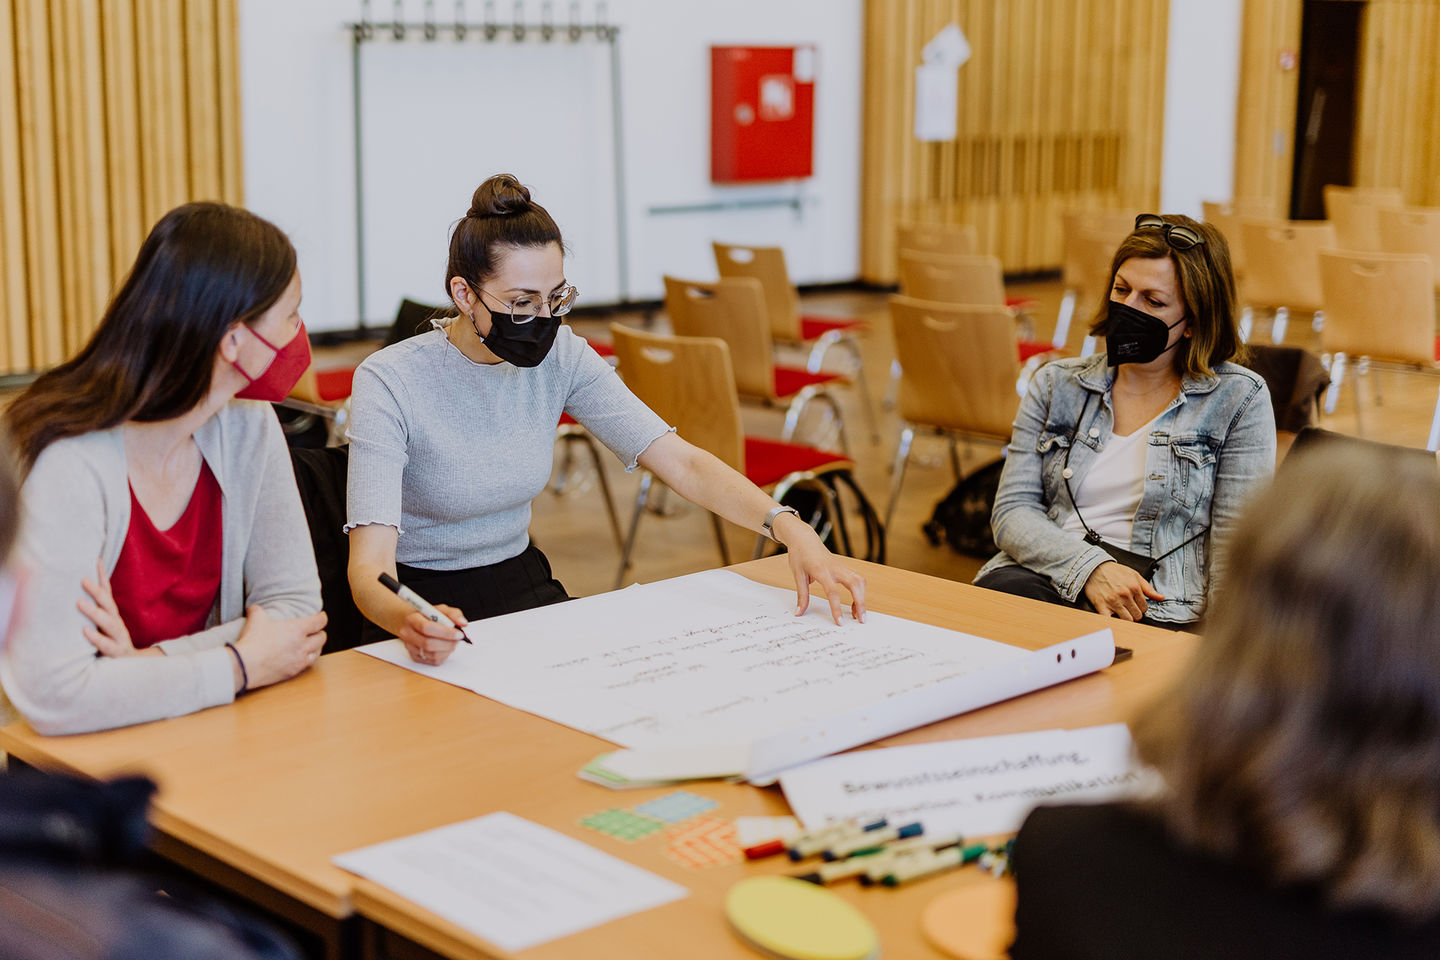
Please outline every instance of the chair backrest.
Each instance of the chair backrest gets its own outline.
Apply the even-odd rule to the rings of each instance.
[[[1077,323],[1072,323],[1071,342],[1088,332],[1089,322],[1095,310],[1109,298],[1111,278],[1110,267],[1120,242],[1109,235],[1082,232],[1074,241],[1076,273],[1072,287],[1077,292],[1076,309]]]
[[[361,645],[364,619],[354,602],[348,579],[349,540],[345,533],[348,445],[320,448],[292,448],[290,452],[295,480],[312,540],[320,583],[323,607],[328,617],[324,652],[329,653]]]
[[[977,228],[971,224],[940,224],[900,223],[897,227],[897,249],[903,253],[907,251],[937,254],[975,254],[980,252]]]
[[[389,346],[433,329],[429,322],[431,318],[454,314],[454,307],[434,306],[403,298],[397,310],[396,316],[388,332],[383,346]]]
[[[1320,250],[1336,248],[1335,231],[1326,221],[1296,221],[1242,218],[1239,227],[1246,258],[1246,282],[1242,292],[1244,303],[1265,307],[1287,307],[1293,310],[1312,312],[1321,309],[1321,298],[1318,254]]]
[[[729,350],[723,339],[666,336],[639,331],[619,324],[610,325],[620,374],[634,394],[677,430],[680,436],[743,474],[745,469],[743,432]]]
[[[1378,216],[1381,250],[1390,253],[1424,254],[1430,258],[1437,291],[1440,291],[1440,208],[1398,207],[1380,209]]]
[[[801,327],[798,295],[789,278],[783,251],[780,247],[769,247],[715,243],[713,247],[719,275],[723,278],[751,277],[759,281],[763,290],[767,313],[773,336],[776,340],[796,342],[801,341]]]
[[[922,300],[956,304],[1005,306],[1005,295],[1002,264],[998,258],[990,255],[936,254],[900,251],[898,271],[900,292],[906,296]]]
[[[910,423],[927,425],[1008,441],[1018,405],[1017,384],[1020,372],[1013,318],[1003,307],[942,304],[896,295],[889,299],[896,354],[902,370],[898,402],[901,417]]]
[[[664,279],[666,308],[674,334],[681,337],[716,337],[728,344],[737,391],[742,395],[771,399],[775,398],[773,340],[766,315],[763,290],[758,280],[751,278],[723,278],[716,282],[687,281],[666,275]]]
[[[1246,273],[1246,260],[1238,223],[1244,217],[1267,218],[1272,217],[1274,204],[1269,199],[1253,198],[1238,198],[1229,202],[1202,201],[1203,216],[1205,221],[1215,226],[1226,239],[1229,248],[1233,272],[1238,280]]]
[[[1374,252],[1381,249],[1377,214],[1381,208],[1399,206],[1405,201],[1399,188],[1372,188],[1350,187],[1330,184],[1323,187],[1323,200],[1328,220],[1333,224],[1339,249]]]
[[[1122,240],[1132,232],[1138,211],[1108,210],[1072,210],[1061,213],[1062,261],[1062,280],[1068,289],[1081,289],[1088,263],[1083,252],[1083,238],[1097,236],[1106,239],[1112,254]]]
[[[1435,305],[1433,275],[1429,259],[1422,255],[1369,253],[1326,250],[1318,255],[1325,321],[1320,337],[1323,351],[1427,365],[1435,363]]]

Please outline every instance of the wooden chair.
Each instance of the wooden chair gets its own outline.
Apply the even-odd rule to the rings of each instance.
[[[954,305],[924,301],[902,295],[890,297],[892,329],[902,372],[898,401],[902,429],[895,456],[891,490],[883,524],[888,529],[901,489],[916,428],[929,428],[948,437],[952,467],[958,482],[961,477],[956,437],[979,439],[1004,445],[1010,441],[1013,421],[1025,385],[1014,344],[1013,323],[1003,307]]]
[[[1434,274],[1436,291],[1440,294],[1440,207],[1397,207],[1381,209],[1378,213],[1378,225],[1382,252],[1402,254],[1417,254],[1429,256]]]
[[[996,256],[975,254],[944,254],[901,251],[899,258],[899,286],[901,294],[912,298],[943,303],[979,306],[1000,306],[1006,308],[1015,323],[1022,316],[1005,295],[1002,264]],[[1058,349],[1052,344],[1023,337],[1016,342],[1021,362],[1033,356]]]
[[[920,253],[962,255],[979,253],[978,232],[973,224],[937,224],[901,223],[897,225],[898,249],[902,254],[908,251]]]
[[[1335,231],[1330,223],[1322,221],[1299,221],[1241,218],[1239,228],[1247,263],[1246,281],[1240,292],[1242,307],[1240,325],[1242,339],[1249,340],[1255,308],[1273,310],[1272,342],[1279,344],[1284,340],[1289,315],[1292,310],[1312,313],[1315,328],[1320,329],[1324,322],[1319,271],[1319,251],[1336,247]]]
[[[765,312],[766,307],[762,286],[753,278],[723,278],[717,282],[688,281],[666,275],[664,279],[666,308],[675,335],[683,337],[716,337],[727,342],[739,396],[770,404],[789,401],[782,440],[792,441],[805,407],[815,400],[829,407],[836,422],[841,450],[848,450],[841,408],[827,386],[846,382],[839,374],[813,373],[803,368],[774,364],[772,333]]]
[[[1071,339],[1071,328],[1077,302],[1083,302],[1091,297],[1096,289],[1094,265],[1096,261],[1095,246],[1107,247],[1104,272],[1107,283],[1109,259],[1124,238],[1133,232],[1137,211],[1119,210],[1072,210],[1061,213],[1062,265],[1062,280],[1065,289],[1060,306],[1052,341],[1057,349],[1066,349]]]
[[[1349,359],[1357,359],[1357,374],[1364,376],[1372,365],[1395,366],[1438,373],[1435,330],[1436,318],[1433,269],[1428,257],[1421,255],[1324,251],[1318,257],[1326,321],[1321,331],[1321,349],[1330,356],[1331,387],[1327,395],[1326,412],[1333,412]],[[1440,448],[1440,396],[1437,401],[1427,444],[1429,450]],[[1356,390],[1357,432],[1363,433],[1357,377]]]
[[[1337,245],[1341,249],[1349,251],[1377,252],[1381,250],[1378,215],[1381,208],[1402,206],[1404,201],[1402,192],[1397,188],[1368,188],[1343,186],[1330,184],[1323,187],[1323,200],[1327,218],[1334,227]]]
[[[716,242],[712,244],[720,278],[752,277],[760,282],[774,341],[782,343],[810,346],[806,369],[813,373],[820,372],[825,354],[833,347],[839,347],[850,353],[854,366],[854,375],[872,437],[878,442],[878,425],[871,403],[862,352],[856,335],[866,329],[863,320],[801,314],[798,294],[789,277],[783,251],[780,247],[741,245]]]
[[[746,436],[742,430],[735,379],[728,346],[723,339],[664,336],[614,324],[611,328],[620,373],[631,390],[685,439],[712,454],[760,487],[772,489],[777,499],[796,486],[816,492],[831,529],[844,529],[835,495],[819,477],[827,471],[852,468],[852,462],[842,455],[806,446]],[[654,476],[643,470],[615,587],[622,586]],[[721,518],[712,514],[712,523],[723,563],[730,562]],[[755,554],[758,558],[767,540],[757,535]]]
[[[1218,229],[1226,238],[1229,249],[1232,267],[1237,283],[1242,282],[1246,268],[1244,249],[1239,230],[1239,222],[1243,217],[1266,218],[1273,216],[1274,203],[1268,199],[1254,198],[1238,198],[1229,202],[1202,201],[1203,219]]]

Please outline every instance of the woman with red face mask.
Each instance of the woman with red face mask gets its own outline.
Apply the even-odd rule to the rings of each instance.
[[[41,733],[74,733],[142,722],[228,703],[241,692],[294,676],[316,660],[326,638],[313,550],[283,436],[268,402],[283,399],[309,363],[308,341],[298,311],[302,290],[293,246],[277,227],[244,210],[215,203],[191,203],[169,212],[155,225],[92,339],[75,358],[41,376],[5,413],[26,473],[21,497],[22,527],[17,561],[27,577],[26,600],[0,658],[0,681],[9,700]],[[0,721],[10,710],[0,698]]]

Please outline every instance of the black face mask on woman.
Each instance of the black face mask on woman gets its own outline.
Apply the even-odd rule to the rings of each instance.
[[[472,314],[471,321],[477,336],[491,352],[502,360],[518,367],[532,368],[539,365],[550,350],[557,335],[561,321],[560,317],[536,315],[526,323],[518,323],[507,313],[496,312],[487,308],[492,320],[491,333],[487,336],[481,334]]]
[[[1112,367],[1124,363],[1149,363],[1180,343],[1167,347],[1170,330],[1184,321],[1184,317],[1173,324],[1167,325],[1157,317],[1118,301],[1110,300],[1105,334],[1108,363]]]

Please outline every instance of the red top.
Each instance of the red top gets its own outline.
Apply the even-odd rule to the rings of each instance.
[[[211,470],[202,460],[202,468],[186,510],[169,530],[158,530],[131,490],[131,515],[125,541],[110,581],[115,602],[136,649],[204,630],[219,593],[222,561],[222,497],[220,487]]]

